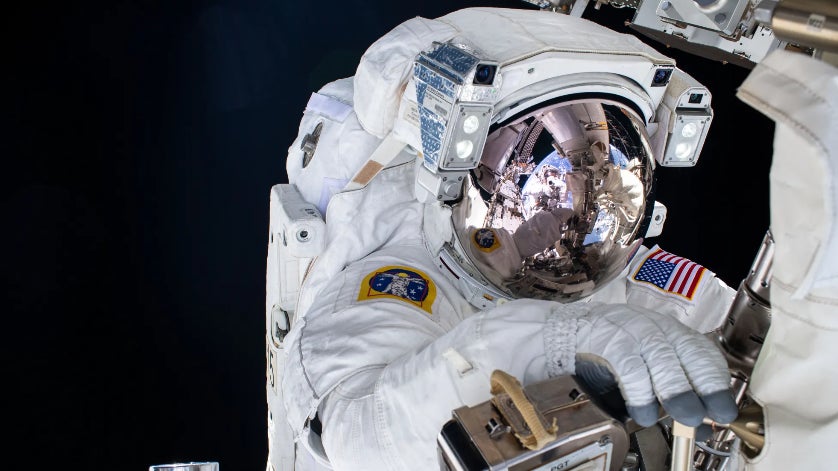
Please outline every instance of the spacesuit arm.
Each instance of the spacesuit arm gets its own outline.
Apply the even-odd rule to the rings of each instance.
[[[699,332],[708,333],[718,328],[723,324],[736,292],[709,269],[689,260],[665,251],[655,244],[650,248],[642,247],[625,271],[625,284],[613,283],[611,287],[595,294],[592,299],[602,302],[627,302],[632,305],[641,307],[669,315]],[[670,278],[656,278],[655,261],[657,257],[665,270],[667,265],[675,267]]]
[[[494,369],[501,369],[529,383],[572,371],[574,338],[563,331],[560,317],[550,315],[557,309],[567,311],[570,307],[542,301],[520,300],[467,318],[450,331],[419,349],[402,355],[385,365],[360,371],[340,383],[322,402],[319,411],[323,428],[322,441],[334,469],[435,469],[436,437],[453,410],[465,404],[475,404],[489,399],[489,376]],[[392,326],[380,325],[371,327],[380,331],[380,337],[390,336],[392,342],[400,342],[392,334]]]
[[[697,335],[667,316],[622,305],[566,305],[536,300],[517,300],[468,318],[451,331],[416,351],[402,355],[388,364],[361,370],[343,381],[326,396],[319,409],[323,428],[322,440],[334,469],[433,469],[436,460],[435,438],[453,410],[463,405],[472,405],[489,399],[489,375],[498,368],[521,379],[526,384],[574,372],[577,358],[594,361],[616,377],[630,412],[643,411],[637,418],[649,425],[657,420],[658,398],[671,409],[671,415],[685,421],[700,421],[706,413],[719,420],[731,420],[736,412],[727,390],[729,379],[725,362],[704,337]],[[696,384],[697,396],[690,383]]]

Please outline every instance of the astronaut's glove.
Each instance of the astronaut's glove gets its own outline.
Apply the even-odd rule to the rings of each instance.
[[[651,426],[659,419],[659,403],[672,418],[688,426],[698,426],[706,415],[718,423],[729,423],[736,418],[738,410],[730,391],[730,378],[727,362],[711,340],[687,327],[672,317],[635,306],[620,304],[593,305],[586,314],[559,321],[567,328],[576,327],[575,366],[565,365],[587,384],[602,388],[616,381],[630,416],[641,426]]]

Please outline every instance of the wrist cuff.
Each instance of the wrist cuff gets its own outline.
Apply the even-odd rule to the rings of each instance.
[[[550,378],[575,373],[575,362],[578,319],[587,313],[587,306],[563,305],[553,310],[548,317],[544,334],[545,350],[547,358],[547,373]]]

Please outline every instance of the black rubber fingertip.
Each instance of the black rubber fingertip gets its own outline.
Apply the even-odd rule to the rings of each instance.
[[[734,421],[738,415],[739,411],[731,393],[727,390],[700,397],[706,408],[708,417],[719,423],[730,423]]]
[[[654,425],[657,421],[659,417],[659,410],[657,402],[642,406],[627,406],[627,410],[631,418],[639,425],[643,427],[648,427]]]
[[[695,392],[688,391],[677,395],[664,401],[662,405],[669,415],[675,420],[690,427],[696,427],[702,423],[706,412],[704,405]]]
[[[582,380],[591,393],[598,394],[604,394],[617,386],[617,381],[605,363],[576,358],[576,362],[575,375]]]
[[[595,404],[617,420],[624,421],[629,418],[625,403],[616,380],[605,363],[577,357],[576,362],[575,378],[577,382]]]

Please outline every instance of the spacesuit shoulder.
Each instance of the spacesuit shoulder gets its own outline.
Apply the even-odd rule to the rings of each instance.
[[[306,201],[317,206],[321,214],[325,214],[329,201],[333,195],[342,191],[351,178],[380,143],[380,139],[366,132],[358,120],[353,103],[354,81],[352,77],[331,82],[310,96],[299,126],[298,135],[289,148],[286,163],[286,167],[289,183],[295,184]]]
[[[666,251],[656,245],[648,249],[644,248],[634,257],[625,273],[626,301],[631,304],[642,306],[671,315],[697,331],[704,332],[712,331],[722,323],[736,292],[715,276],[713,272],[700,264]]]
[[[295,418],[289,412],[289,422],[296,431],[301,431],[308,416],[299,411],[315,412],[321,398],[354,374],[371,369],[382,368],[406,353],[420,349],[454,327],[470,312],[463,301],[458,302],[453,286],[437,271],[424,247],[418,244],[388,247],[350,265],[319,290],[317,298],[289,334],[288,338],[291,343],[283,385],[288,410],[298,414]]]

